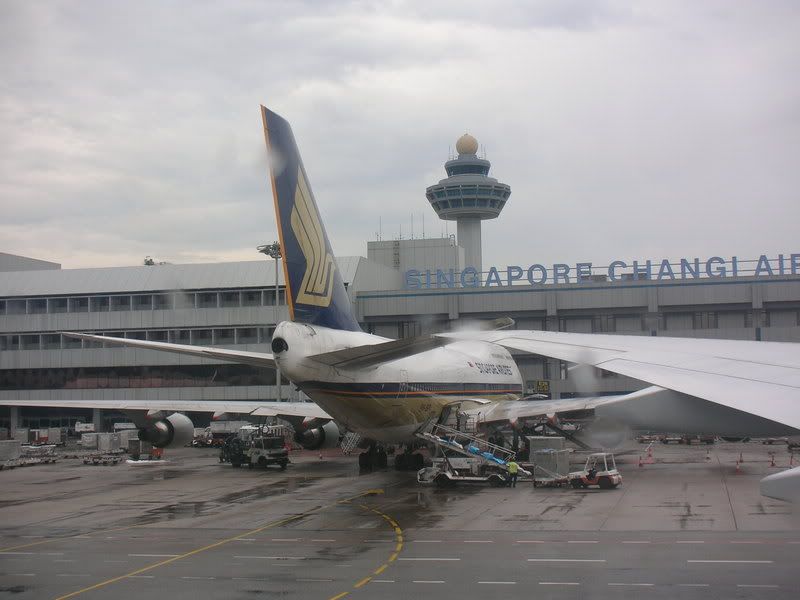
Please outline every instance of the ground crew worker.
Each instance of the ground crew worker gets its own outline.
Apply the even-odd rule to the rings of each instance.
[[[516,487],[517,480],[519,467],[518,463],[516,463],[514,457],[507,462],[507,469],[510,476],[510,481],[509,483],[510,487]]]

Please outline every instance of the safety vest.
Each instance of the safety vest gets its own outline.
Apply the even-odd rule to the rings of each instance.
[[[508,463],[507,462],[508,472],[511,474],[515,474],[518,472],[519,466],[516,462],[512,461]]]

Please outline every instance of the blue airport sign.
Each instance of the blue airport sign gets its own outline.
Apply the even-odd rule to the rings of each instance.
[[[459,271],[453,269],[409,269],[404,274],[404,287],[408,289],[502,287],[517,285],[528,285],[533,286],[566,283],[584,283],[593,281],[593,276],[598,276],[612,282],[636,280],[650,280],[659,281],[710,278],[726,278],[740,276],[800,275],[800,252],[786,255],[780,254],[773,258],[763,255],[753,260],[741,260],[734,256],[727,259],[715,255],[707,259],[691,258],[634,261],[613,260],[608,266],[596,267],[590,262],[579,262],[572,265],[561,263],[546,266],[538,263],[524,267],[515,265],[499,268],[493,266],[481,274],[472,266]]]

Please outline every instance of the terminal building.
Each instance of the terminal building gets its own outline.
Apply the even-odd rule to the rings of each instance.
[[[512,317],[517,329],[591,333],[800,342],[800,253],[744,260],[736,257],[680,260],[618,261],[602,267],[581,263],[574,265],[527,265],[483,268],[481,253],[481,220],[498,217],[511,195],[511,187],[488,176],[490,163],[477,155],[477,141],[465,134],[457,143],[458,156],[445,163],[447,177],[426,190],[427,200],[441,218],[458,221],[458,237],[367,242],[367,257],[339,257],[336,262],[363,330],[393,339],[452,330],[478,320]],[[57,263],[0,253],[0,399],[10,400],[100,400],[104,399],[298,401],[306,399],[286,380],[278,382],[272,370],[148,350],[107,346],[65,337],[59,332],[74,331],[173,343],[224,346],[269,353],[273,327],[288,316],[283,287],[283,271],[271,260],[189,265],[153,264],[132,267],[64,269]],[[524,354],[515,357],[523,375],[525,392],[554,398],[629,392],[647,385],[639,381],[601,371],[587,390],[586,378],[572,378],[565,362]],[[107,428],[118,416],[108,411],[0,407],[0,427],[72,426],[79,419]]]

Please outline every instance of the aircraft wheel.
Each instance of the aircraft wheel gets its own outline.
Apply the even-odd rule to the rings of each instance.
[[[418,470],[424,467],[424,458],[422,454],[418,453],[412,455],[413,459],[412,458],[412,463],[414,466],[414,470]]]
[[[443,474],[439,474],[434,481],[438,488],[445,488],[453,486],[454,482],[450,478]]]
[[[372,462],[370,452],[366,451],[359,454],[358,460],[360,469],[365,470],[371,470],[372,466]]]

